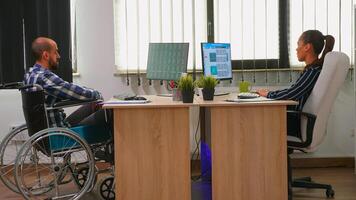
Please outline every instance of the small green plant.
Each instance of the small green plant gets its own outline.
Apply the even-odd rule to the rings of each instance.
[[[215,77],[209,76],[201,76],[197,82],[197,86],[201,88],[207,89],[211,89],[211,90],[215,88],[215,87],[218,83],[218,82]]]
[[[179,89],[183,92],[193,92],[195,88],[195,84],[194,84],[192,76],[188,75],[186,76],[182,76],[179,80],[178,85],[178,89]]]

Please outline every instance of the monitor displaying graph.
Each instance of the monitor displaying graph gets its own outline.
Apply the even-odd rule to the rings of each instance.
[[[189,43],[150,43],[149,46],[147,66],[147,79],[152,80],[178,80],[181,76],[182,73],[186,73],[187,71],[188,54],[189,48]]]
[[[211,75],[212,76],[219,80],[232,79],[232,75],[231,54],[231,47],[229,43],[201,43],[201,50],[204,75],[207,76]]]

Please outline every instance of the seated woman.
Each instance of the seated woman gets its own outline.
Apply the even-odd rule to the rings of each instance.
[[[304,62],[306,65],[300,76],[295,83],[288,88],[280,90],[270,91],[263,89],[258,90],[259,95],[272,99],[283,100],[293,100],[298,102],[299,104],[295,106],[289,106],[288,110],[302,111],[302,109],[312,91],[321,71],[323,64],[325,55],[332,50],[335,42],[333,36],[329,35],[324,36],[320,31],[316,30],[309,30],[302,33],[298,41],[297,54],[298,60]],[[299,132],[299,119],[296,119],[289,115],[287,119],[288,125],[288,133],[295,132]],[[318,57],[324,48],[324,50],[320,58]],[[290,135],[294,135],[293,133]]]

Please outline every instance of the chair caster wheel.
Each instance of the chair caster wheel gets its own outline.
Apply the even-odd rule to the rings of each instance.
[[[327,188],[326,193],[327,198],[334,198],[335,193],[333,189],[328,189]]]

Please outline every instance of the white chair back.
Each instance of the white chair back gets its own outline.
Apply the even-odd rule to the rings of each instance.
[[[311,113],[317,116],[315,124],[313,131],[313,139],[311,144],[305,151],[314,151],[318,145],[322,142],[326,134],[326,128],[329,116],[329,112],[330,113],[339,90],[343,84],[348,72],[350,65],[349,59],[347,55],[341,52],[329,52],[325,57],[323,66],[321,72],[315,85],[308,99],[303,108],[303,111],[306,112]],[[306,119],[302,118],[301,125],[302,135],[304,141],[306,137]]]

